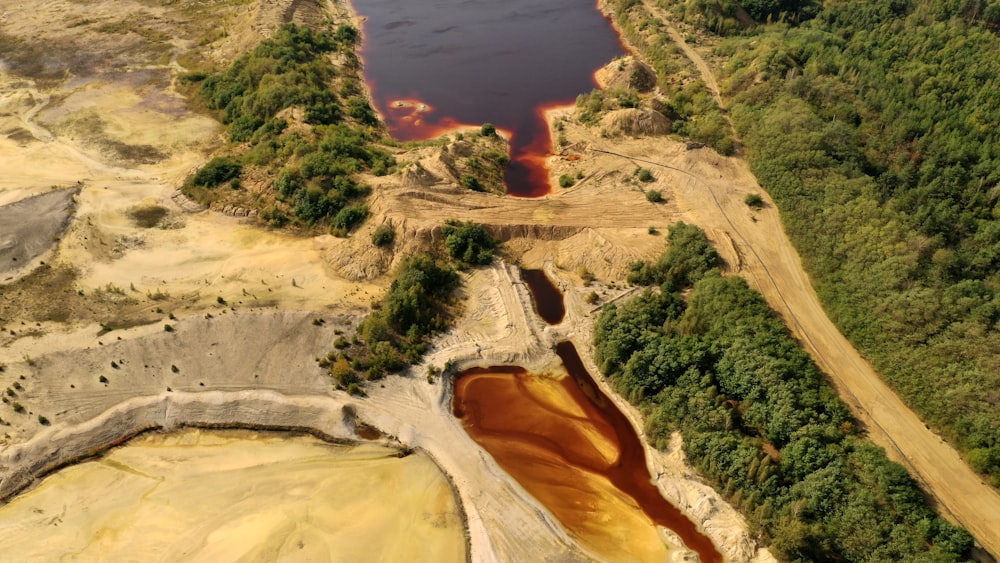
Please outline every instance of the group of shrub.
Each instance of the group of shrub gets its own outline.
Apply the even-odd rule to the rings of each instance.
[[[190,197],[207,202],[226,196],[215,191],[223,184],[240,191],[240,178],[249,167],[263,169],[271,184],[273,199],[246,197],[250,205],[265,206],[259,216],[275,226],[297,224],[306,227],[325,225],[338,235],[350,231],[368,216],[363,200],[370,190],[357,182],[357,174],[365,171],[378,175],[388,173],[396,161],[376,144],[381,140],[378,118],[361,91],[356,65],[335,66],[329,56],[336,51],[349,61],[355,61],[357,31],[343,24],[332,32],[288,23],[221,73],[189,76],[188,81],[198,84],[197,97],[228,126],[232,148],[197,171],[183,189]],[[295,127],[285,109],[300,108],[303,123]]]
[[[751,168],[774,202],[831,319],[921,418],[960,449],[971,466],[1000,488],[1000,418],[994,391],[1000,383],[1000,216],[997,209],[1000,162],[1000,128],[1000,92],[990,79],[1000,74],[1000,59],[982,55],[999,51],[1000,1],[935,0],[698,2],[662,0],[658,4],[703,30],[722,32],[714,51],[722,65],[720,83]],[[614,1],[631,5],[615,12],[619,20],[649,18],[641,3]],[[737,21],[735,6],[743,6],[757,22]]]

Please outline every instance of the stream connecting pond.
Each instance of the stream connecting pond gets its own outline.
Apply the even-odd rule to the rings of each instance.
[[[454,385],[453,414],[462,420],[469,435],[493,456],[500,465],[545,506],[590,550],[608,560],[662,561],[667,556],[663,540],[657,536],[656,525],[672,530],[704,563],[722,561],[721,554],[695,524],[664,498],[651,480],[644,445],[629,420],[595,382],[572,343],[564,340],[555,347],[561,363],[544,373],[532,373],[518,366],[498,366],[465,370]],[[560,322],[565,312],[563,297],[542,270],[529,270],[526,279],[538,312],[550,325]]]

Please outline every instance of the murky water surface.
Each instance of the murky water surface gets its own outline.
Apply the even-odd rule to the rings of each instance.
[[[488,121],[513,135],[512,158],[506,177],[509,194],[535,197],[549,191],[543,160],[551,145],[547,128],[540,115],[543,108],[572,103],[578,94],[594,89],[593,72],[624,52],[618,36],[591,0],[353,0],[358,13],[368,19],[364,28],[365,40],[362,53],[366,76],[379,108],[396,138],[403,140],[428,139],[457,124],[479,125]]]
[[[467,370],[455,384],[454,414],[462,419],[469,434],[489,452],[505,470],[541,501],[582,543],[608,559],[662,560],[664,555],[654,525],[665,526],[678,534],[689,548],[697,552],[705,563],[723,560],[711,542],[683,513],[665,500],[650,479],[642,443],[625,416],[596,386],[571,343],[563,342],[557,348],[564,367],[562,374],[532,374],[518,367],[499,367]]]
[[[531,292],[536,311],[545,322],[551,325],[559,324],[563,319],[566,312],[562,293],[548,277],[543,270],[522,269],[521,273]]]

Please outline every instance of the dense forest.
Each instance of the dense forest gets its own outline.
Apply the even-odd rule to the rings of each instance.
[[[882,450],[860,438],[849,411],[761,296],[749,288],[742,278],[720,276],[719,258],[699,228],[679,223],[669,229],[667,252],[656,262],[633,265],[633,282],[655,286],[620,306],[605,305],[594,331],[598,364],[618,391],[645,410],[649,438],[664,444],[673,430],[681,430],[689,458],[747,517],[751,525],[782,559],[797,561],[956,561],[968,557],[973,537],[933,514],[916,483],[901,465],[889,461]]]
[[[378,175],[387,174],[395,164],[394,158],[376,144],[383,139],[380,121],[364,95],[359,74],[360,64],[355,53],[358,36],[356,29],[342,24],[332,32],[287,23],[269,38],[220,73],[190,73],[183,80],[197,86],[196,97],[228,127],[230,146],[193,176],[182,189],[189,196],[206,203],[218,200],[233,201],[261,210],[260,217],[273,225],[328,226],[333,233],[345,234],[366,218],[369,212],[363,201],[369,190],[355,179],[362,170]],[[263,185],[250,194],[243,184],[247,175]],[[335,55],[341,64],[333,64]]]
[[[727,106],[752,169],[781,209],[782,219],[830,316],[910,406],[961,450],[972,467],[1000,486],[1000,283],[1000,57],[1000,38],[995,34],[1000,5],[979,0],[850,0],[839,2],[697,2],[657,1],[673,15],[705,30],[728,35],[714,51],[724,67],[722,86]],[[656,27],[639,2],[623,0],[617,18]]]

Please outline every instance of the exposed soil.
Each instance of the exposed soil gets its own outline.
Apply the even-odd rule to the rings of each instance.
[[[544,269],[566,296],[566,319],[552,328],[534,316],[527,291],[513,267],[502,262],[466,277],[458,328],[439,337],[427,364],[464,367],[515,364],[532,370],[550,364],[555,341],[571,339],[594,374],[588,353],[593,312],[602,304],[628,294],[623,281],[630,262],[659,255],[664,243],[659,231],[680,219],[703,226],[733,272],[745,276],[782,315],[890,454],[905,461],[946,509],[996,552],[1000,500],[884,386],[825,316],[770,201],[758,212],[742,203],[748,193],[762,193],[744,162],[667,137],[609,139],[575,122],[572,107],[549,110],[550,124],[560,121],[567,144],[547,160],[553,193],[534,201],[473,192],[458,186],[436,147],[417,148],[398,157],[410,167],[400,175],[365,179],[375,187],[368,223],[350,238],[305,238],[260,229],[239,218],[202,210],[175,195],[175,188],[218,141],[219,125],[189,109],[171,85],[180,68],[233,57],[283,20],[318,16],[314,2],[206,2],[203,14],[143,1],[107,3],[47,2],[32,12],[0,0],[5,40],[24,46],[52,43],[51,63],[12,59],[0,48],[0,203],[7,204],[82,181],[75,217],[44,266],[20,281],[1,286],[0,384],[24,383],[17,397],[25,413],[1,404],[4,482],[16,476],[9,459],[48,459],[50,440],[97,420],[110,425],[102,439],[117,435],[109,413],[140,399],[159,406],[188,404],[179,395],[226,403],[205,420],[220,425],[254,415],[239,405],[254,393],[302,397],[286,403],[340,422],[345,404],[355,409],[359,420],[429,454],[451,478],[466,514],[474,560],[583,559],[588,555],[557,521],[474,444],[450,413],[447,380],[428,383],[420,366],[413,377],[393,377],[370,387],[367,400],[337,392],[314,358],[328,353],[334,330],[349,330],[388,283],[384,275],[406,254],[440,239],[440,225],[449,218],[481,222],[505,242],[504,261]],[[731,560],[767,559],[768,552],[757,550],[738,514],[692,473],[677,442],[667,454],[646,448],[652,473],[665,496],[695,520]],[[153,204],[169,210],[152,228],[136,224],[129,212]],[[371,231],[385,223],[396,227],[396,242],[387,250],[371,245]],[[642,184],[633,173],[638,166],[653,170],[654,182]],[[610,394],[639,429],[639,413]],[[661,191],[665,201],[651,204],[644,195],[649,188]],[[214,36],[208,21],[224,21],[225,36]],[[577,180],[571,188],[556,187],[564,173]],[[176,30],[170,39],[155,40],[157,30]],[[335,425],[344,437],[355,437],[354,429]],[[48,225],[32,235],[52,239]],[[592,290],[599,302],[584,302]]]
[[[239,431],[209,432],[189,429],[170,434],[148,433],[98,459],[73,466],[49,477],[38,487],[0,508],[0,547],[11,560],[55,561],[70,553],[73,558],[95,560],[366,560],[397,561],[406,559],[460,563],[465,560],[465,540],[461,517],[447,481],[433,461],[420,452],[400,458],[396,449],[372,444],[348,445],[327,444],[313,437]]]

